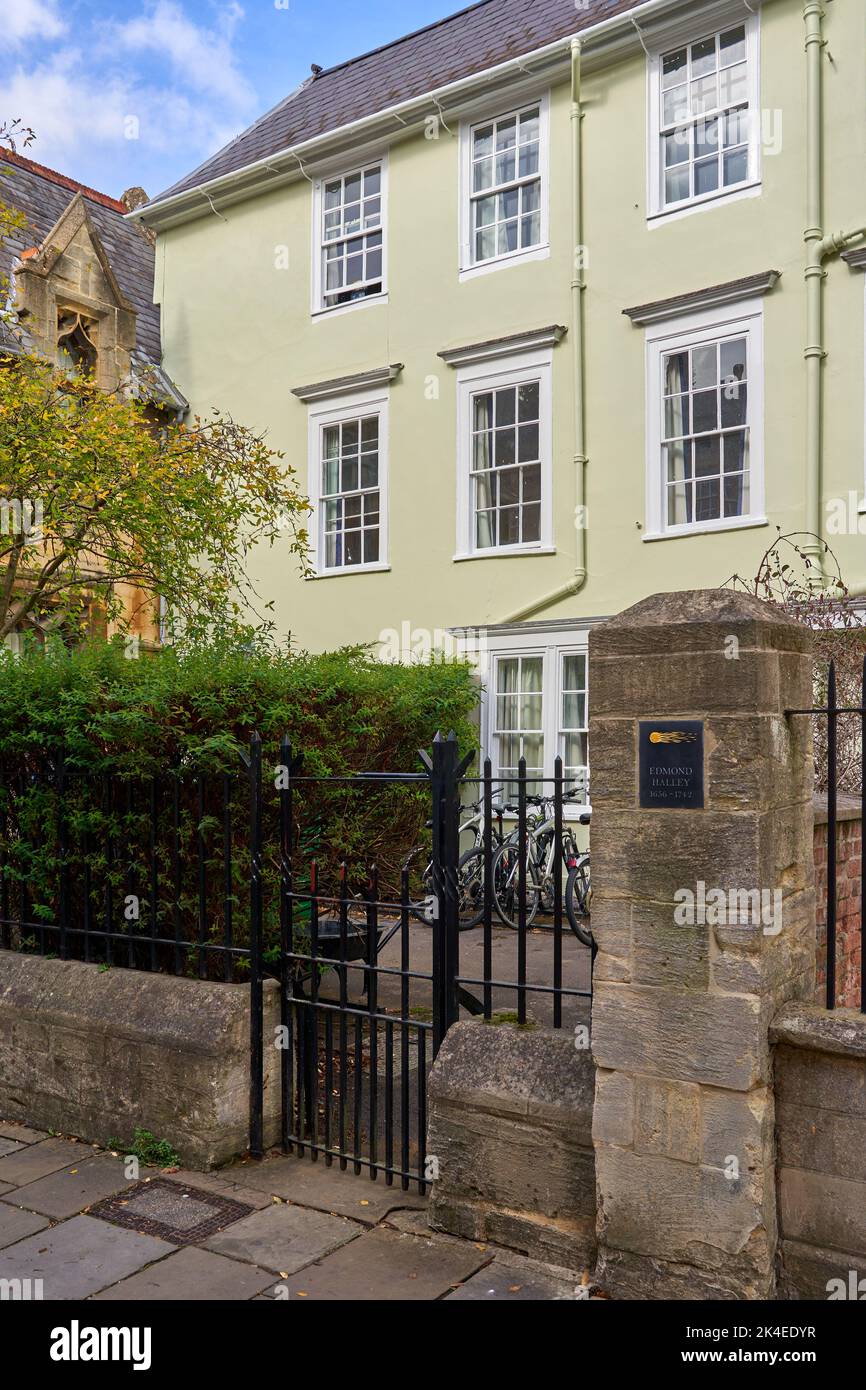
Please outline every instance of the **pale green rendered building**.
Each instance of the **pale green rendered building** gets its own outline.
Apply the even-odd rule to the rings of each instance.
[[[500,772],[522,755],[548,774],[558,752],[575,780],[587,765],[587,634],[593,623],[658,590],[721,585],[735,572],[751,576],[777,529],[826,535],[854,592],[866,589],[864,397],[866,170],[866,5],[863,0],[612,0],[485,0],[456,16],[336,68],[319,71],[233,143],[136,215],[158,230],[155,297],[162,309],[164,363],[199,413],[214,405],[263,430],[308,483],[316,578],[302,580],[279,544],[256,553],[253,575],[285,634],[312,650],[369,640],[390,660],[463,645],[477,652],[485,683],[482,739]]]

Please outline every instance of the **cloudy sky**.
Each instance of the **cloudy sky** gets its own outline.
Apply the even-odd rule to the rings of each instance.
[[[328,67],[462,8],[467,0],[253,0],[23,0],[0,0],[0,33],[4,58],[0,67],[0,122],[18,117],[37,134],[26,154],[102,191],[116,195],[138,183],[153,197],[248,125],[307,76],[312,62]]]

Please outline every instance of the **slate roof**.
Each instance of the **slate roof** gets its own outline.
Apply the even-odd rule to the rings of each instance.
[[[574,0],[483,0],[472,6],[383,47],[314,75],[206,162],[159,195],[155,202],[235,171],[285,149],[382,110],[572,35],[594,24],[636,8],[641,0],[586,0],[586,8],[577,8]]]
[[[0,247],[0,274],[9,277],[13,262],[21,257],[24,251],[39,246],[78,192],[89,204],[89,212],[122,292],[137,311],[137,353],[155,365],[161,362],[160,310],[153,302],[154,270],[154,248],[142,231],[134,224],[125,220],[126,208],[120,202],[5,148],[0,148],[0,200],[24,212],[28,226],[13,233]]]

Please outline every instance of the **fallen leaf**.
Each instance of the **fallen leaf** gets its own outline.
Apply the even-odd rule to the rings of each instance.
[[[309,1295],[304,1291],[298,1291],[296,1296],[301,1298],[305,1298]]]
[[[511,1293],[515,1293],[521,1291],[522,1287],[521,1285],[511,1285],[508,1290]]]

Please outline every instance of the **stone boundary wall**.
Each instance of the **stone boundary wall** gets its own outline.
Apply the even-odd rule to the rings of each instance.
[[[104,1144],[113,1137],[128,1143],[139,1126],[172,1143],[186,1166],[204,1170],[218,1165],[247,1151],[249,1118],[249,985],[212,983],[175,977],[0,951],[0,1115],[40,1129],[48,1129]],[[265,1143],[276,1143],[279,1127],[279,1052],[265,1047]],[[264,1037],[272,1039],[279,1020],[278,985],[265,982]]]
[[[594,1067],[589,1048],[579,1049],[572,1031],[466,1021],[451,1026],[430,1075],[428,1098],[429,1121],[427,1153],[436,1174],[428,1214],[431,1227],[478,1241],[491,1241],[574,1270],[590,1268],[595,1262],[596,1191],[592,1133]]]
[[[866,1016],[846,1010],[829,1011],[812,1005],[788,1004],[775,1019],[770,1036],[776,1044],[775,1067],[777,1163],[779,1227],[779,1297],[826,1300],[835,1289],[836,1297],[852,1297],[851,1288],[866,1278]],[[843,1294],[831,1281],[842,1280]],[[856,1296],[866,1296],[865,1282]]]
[[[837,874],[836,982],[838,1007],[856,1009],[860,1008],[861,962],[860,937],[861,917],[862,838],[861,807],[859,798],[839,795],[838,799],[836,840]],[[816,882],[817,972],[815,1003],[823,1007],[826,1001],[827,893],[827,865],[828,831],[827,801],[825,797],[815,797],[814,808],[815,822],[814,839],[815,878]]]

